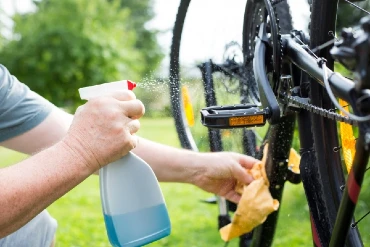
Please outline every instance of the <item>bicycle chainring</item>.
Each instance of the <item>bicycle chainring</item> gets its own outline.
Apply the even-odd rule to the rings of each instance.
[[[277,15],[276,6],[280,1],[264,0],[265,4],[266,11],[265,16],[266,28],[266,32],[269,38],[269,44],[267,47],[267,51],[271,58],[271,67],[267,69],[267,73],[272,73],[272,82],[270,82],[272,85],[273,91],[276,92],[278,87],[281,75],[283,60],[282,62],[283,55],[281,34],[280,32],[281,28],[279,24],[279,19]]]

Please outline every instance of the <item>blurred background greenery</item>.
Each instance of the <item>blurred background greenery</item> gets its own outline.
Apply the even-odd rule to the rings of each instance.
[[[73,110],[81,104],[77,89],[84,86],[99,84],[105,82],[128,78],[145,84],[149,84],[158,79],[161,62],[165,56],[164,49],[158,42],[157,35],[160,31],[150,27],[149,22],[156,16],[153,8],[155,1],[151,0],[56,0],[32,0],[36,6],[34,11],[16,13],[10,16],[1,8],[0,14],[9,18],[13,23],[11,30],[0,18],[0,63],[5,65],[19,80],[27,84],[34,90],[59,106]],[[149,116],[170,115],[169,106],[169,100],[162,100],[168,96],[166,88],[161,91],[161,100],[151,92],[139,89],[136,93],[141,97],[147,107]],[[340,8],[339,28],[357,23],[364,13],[348,5]],[[369,8],[369,1],[360,3],[362,7]],[[166,78],[162,78],[162,83],[166,84]]]
[[[17,13],[11,17],[14,23],[12,35],[1,38],[0,57],[0,63],[4,64],[19,80],[27,84],[34,90],[59,106],[75,108],[80,102],[77,89],[84,86],[93,85],[125,78],[138,81],[153,74],[158,68],[164,55],[156,39],[156,31],[147,29],[144,24],[153,18],[152,0],[114,0],[110,1],[104,0],[44,0],[35,2],[37,7],[35,12]]]

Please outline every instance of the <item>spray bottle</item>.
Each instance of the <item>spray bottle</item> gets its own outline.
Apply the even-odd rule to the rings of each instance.
[[[151,167],[144,161],[133,153],[130,152],[120,159],[100,169],[99,173],[100,177],[100,191],[105,223],[109,240],[113,246],[122,247],[131,247],[142,246],[170,235],[171,227],[169,217],[163,196],[157,179]],[[79,89],[80,97],[87,100],[110,93],[114,91],[127,89],[132,90],[137,84],[127,80],[123,80]]]

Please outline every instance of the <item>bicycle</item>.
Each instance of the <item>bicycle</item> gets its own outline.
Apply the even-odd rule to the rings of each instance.
[[[266,169],[270,182],[270,191],[273,197],[280,201],[286,181],[297,183],[302,181],[308,204],[313,235],[314,246],[363,246],[359,231],[353,215],[369,155],[368,145],[370,141],[368,109],[370,73],[369,60],[369,48],[362,43],[362,54],[358,56],[351,46],[356,40],[350,32],[344,32],[341,43],[336,50],[330,50],[337,39],[334,35],[338,4],[339,0],[314,0],[310,2],[311,12],[309,36],[292,28],[289,14],[280,13],[289,7],[284,0],[250,0],[246,3],[243,28],[242,62],[236,60],[236,56],[228,57],[221,63],[206,61],[199,66],[205,93],[206,108],[201,109],[201,123],[208,127],[209,144],[211,152],[224,150],[224,129],[244,128],[235,135],[240,137],[244,153],[260,158],[262,149],[256,146],[269,142]],[[174,28],[170,67],[170,88],[172,108],[178,134],[183,147],[197,150],[199,145],[193,137],[194,133],[189,129],[186,115],[192,115],[188,100],[182,101],[188,94],[180,92],[183,79],[180,74],[179,53],[184,22],[191,0],[181,0]],[[356,143],[356,153],[352,167],[344,170],[342,159],[345,155],[338,151],[346,142],[338,140],[337,122],[344,122],[351,125],[358,125],[358,139],[350,139]],[[278,213],[271,214],[263,224],[241,238],[240,246],[270,246],[273,240]],[[298,127],[301,154],[300,175],[288,168],[287,161],[293,141],[293,134],[296,123]],[[216,101],[217,81],[225,81],[227,77],[231,84],[220,83],[228,90],[238,94],[241,98],[237,105],[217,106],[226,103]],[[332,55],[352,71],[361,70],[356,83],[333,71],[334,63]],[[218,197],[220,208],[219,227],[228,223],[228,202]],[[346,107],[337,104],[333,92],[340,98],[346,100],[353,112],[350,117],[336,113],[335,109],[340,109],[343,113]],[[264,136],[258,140],[258,131],[248,129],[243,127],[264,126],[268,122],[269,127],[263,131]],[[362,40],[369,39],[370,21],[363,22]],[[355,56],[363,58],[356,62]],[[230,124],[231,117],[236,121]],[[215,73],[222,75],[214,78]]]

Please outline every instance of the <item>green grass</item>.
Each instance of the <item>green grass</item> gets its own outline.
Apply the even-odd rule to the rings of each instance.
[[[172,232],[170,236],[157,242],[151,244],[152,247],[167,246],[185,247],[224,246],[224,242],[220,239],[217,229],[217,206],[199,202],[213,195],[186,184],[160,183],[162,188],[168,208],[172,225]],[[58,220],[57,247],[70,246],[110,246],[106,235],[104,222],[101,211],[98,177],[92,176],[51,205],[47,210]],[[281,207],[280,219],[274,246],[308,246],[312,244],[311,236],[308,218],[308,209],[304,199],[304,195],[301,185],[295,185],[287,184]],[[138,134],[143,137],[168,145],[179,146],[179,144],[172,119],[168,118],[156,119],[145,119],[141,120],[141,128]],[[2,157],[2,166],[9,165],[26,157],[25,156],[5,149],[0,149],[0,157]],[[230,242],[229,247],[234,247],[238,246],[237,240]]]

